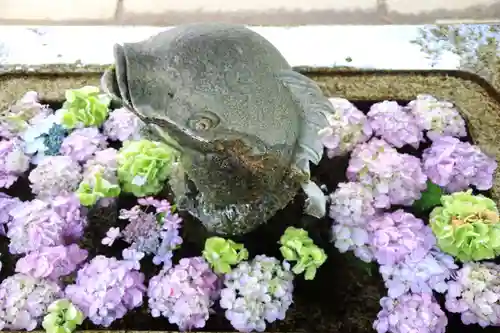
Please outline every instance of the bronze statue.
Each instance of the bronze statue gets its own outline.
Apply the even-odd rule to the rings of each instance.
[[[104,74],[102,81],[103,88],[133,111],[166,143],[179,150],[180,156],[169,181],[177,201],[178,209],[187,211],[202,222],[209,231],[224,235],[242,234],[250,231],[266,221],[288,204],[302,186],[308,198],[304,213],[319,217],[325,216],[326,202],[324,194],[310,179],[309,161],[317,165],[323,155],[323,148],[317,132],[328,125],[327,115],[335,112],[314,81],[294,71],[276,48],[262,36],[243,26],[213,23],[182,25],[140,42],[116,45],[114,49],[115,65]]]

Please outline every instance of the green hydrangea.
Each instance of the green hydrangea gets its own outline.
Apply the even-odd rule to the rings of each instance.
[[[279,244],[281,244],[280,251],[286,261],[296,261],[296,263],[292,270],[294,274],[302,274],[305,270],[305,280],[313,280],[319,267],[326,261],[327,256],[324,250],[318,247],[308,235],[308,233],[304,229],[292,227],[288,227],[280,239]]]
[[[62,120],[62,124],[67,128],[71,129],[76,127],[79,125],[83,125],[84,127],[99,126],[108,118],[108,108],[111,101],[110,97],[105,94],[101,94],[99,87],[90,86],[86,86],[79,89],[66,90],[65,95],[66,100],[63,105]]]
[[[176,152],[171,148],[163,143],[147,140],[141,140],[137,141],[125,141],[118,154],[118,177],[123,191],[131,193],[138,197],[150,195],[154,195],[161,191],[170,172],[173,163],[176,157]]]
[[[78,325],[81,325],[84,319],[83,313],[77,308],[67,299],[59,299],[54,302],[47,308],[48,314],[43,318],[42,326],[47,333],[70,333],[74,331]]]
[[[218,237],[211,237],[206,240],[204,249],[202,253],[203,256],[212,267],[215,273],[220,274],[225,274],[231,272],[231,266],[233,266],[244,260],[248,260],[248,252],[244,245],[236,243],[231,240]]]
[[[437,239],[438,246],[445,252],[450,254],[463,262],[487,259],[492,259],[500,254],[500,232],[499,213],[496,205],[494,201],[482,195],[473,195],[471,190],[464,192],[457,192],[449,195],[442,196],[441,201],[442,206],[434,208],[430,215],[430,225]]]
[[[104,198],[113,198],[118,197],[121,191],[119,185],[111,183],[103,177],[103,172],[95,172],[89,180],[81,182],[76,192],[81,204],[84,206],[91,206],[95,204],[99,199]]]

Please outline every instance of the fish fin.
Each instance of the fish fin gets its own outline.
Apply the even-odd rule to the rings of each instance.
[[[308,174],[310,174],[309,161],[316,165],[320,162],[324,152],[324,148],[319,136],[318,132],[329,125],[327,117],[335,112],[331,104],[323,94],[316,82],[301,74],[292,70],[284,70],[279,73],[278,77],[282,83],[286,86],[293,95],[297,103],[299,103],[303,110],[302,116],[303,118],[302,126],[300,130],[300,136],[296,153],[295,163],[298,168]]]
[[[325,195],[319,186],[313,181],[309,180],[309,181],[301,184],[302,189],[307,196],[306,202],[304,208],[304,213],[311,216],[318,218],[323,218],[326,214],[327,199]]]

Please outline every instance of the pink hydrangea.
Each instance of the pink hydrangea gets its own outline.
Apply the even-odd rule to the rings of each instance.
[[[60,153],[70,157],[74,160],[80,162],[84,162],[91,158],[94,153],[107,147],[107,140],[106,136],[99,132],[98,128],[92,127],[88,127],[86,128],[76,129],[67,137],[63,141],[60,149]]]
[[[435,139],[432,145],[423,152],[422,158],[423,170],[432,182],[445,188],[451,193],[464,190],[473,185],[479,190],[487,190],[492,187],[494,173],[497,167],[497,162],[492,158],[483,153],[480,148],[467,142],[462,142],[456,138],[448,136],[444,136]]]
[[[67,286],[65,290],[66,296],[75,306],[79,308],[90,321],[96,325],[101,325],[104,327],[108,327],[116,320],[124,317],[127,311],[141,306],[143,302],[143,295],[146,289],[144,282],[144,274],[137,270],[136,262],[125,260],[120,260],[99,255],[85,265],[78,271],[75,283]]]
[[[401,148],[406,145],[410,145],[416,149],[419,147],[420,143],[424,141],[422,129],[418,127],[412,114],[407,112],[404,108],[394,101],[384,101],[372,105],[367,115],[370,124],[375,134],[380,137],[393,146],[397,148]]]
[[[25,154],[19,141],[14,139],[9,141],[3,140],[0,141],[0,188],[10,188],[15,181],[25,172],[28,170],[30,162],[30,157]]]
[[[168,319],[170,323],[178,325],[181,331],[204,327],[210,313],[211,308],[219,290],[217,282],[218,278],[212,271],[207,263],[202,257],[182,258],[177,265],[171,268],[163,268],[158,275],[151,278],[148,289],[149,304],[149,308],[153,317],[158,317],[162,316]]]
[[[377,262],[381,265],[393,265],[407,258],[414,260],[418,260],[423,258],[435,244],[436,240],[430,227],[426,226],[422,220],[417,218],[411,214],[401,209],[394,212],[382,214],[370,220],[366,228],[370,234],[370,247]]]
[[[35,278],[26,274],[17,273],[3,280],[0,286],[0,331],[9,330],[15,331],[22,330],[26,330],[31,331],[37,328],[46,312],[48,306],[57,299],[62,296],[62,291],[57,283],[48,280]]]
[[[121,108],[113,111],[109,114],[109,117],[103,125],[103,133],[110,138],[109,139],[123,142],[129,140],[139,140],[141,137],[141,130],[145,126],[143,122],[132,112],[125,108]]]
[[[373,326],[377,333],[445,333],[448,322],[446,315],[442,310],[432,294],[424,293],[419,293],[415,294],[406,294],[396,299],[388,297],[383,297],[380,301],[382,309],[378,314]]]
[[[11,220],[11,218],[10,211],[15,208],[17,204],[23,203],[18,198],[12,197],[9,196],[3,193],[0,193],[0,236],[5,236],[6,234],[6,226]]]
[[[48,278],[54,280],[72,273],[87,257],[88,251],[80,248],[77,244],[72,244],[68,246],[43,247],[35,251],[29,253],[24,257],[17,261],[15,271],[21,273],[32,276],[36,278]]]

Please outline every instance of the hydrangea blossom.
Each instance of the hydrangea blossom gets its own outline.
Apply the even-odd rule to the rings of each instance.
[[[442,136],[465,137],[467,134],[465,121],[452,103],[438,100],[434,96],[422,94],[417,96],[417,98],[409,103],[407,107],[413,115],[416,121],[416,124],[423,130],[427,131],[427,137],[432,141]]]
[[[18,260],[15,267],[16,272],[32,276],[36,278],[48,278],[54,280],[72,273],[87,257],[88,251],[80,248],[77,244],[72,244],[68,246],[43,247],[35,251],[29,253],[24,257]]]
[[[150,279],[148,288],[149,308],[153,317],[157,317],[162,316],[168,319],[170,323],[178,325],[179,329],[183,331],[204,327],[210,313],[214,301],[218,295],[218,291],[217,276],[212,272],[208,263],[202,257],[182,258],[178,264],[171,268],[165,267],[161,270],[159,274]]]
[[[422,157],[423,170],[432,182],[445,188],[449,193],[465,190],[471,185],[475,186],[478,190],[487,190],[491,188],[493,184],[493,176],[497,166],[497,162],[492,158],[483,153],[480,148],[467,142],[462,142],[458,139],[450,136],[436,138],[431,147],[424,151]]]
[[[373,205],[373,196],[371,191],[359,183],[352,182],[338,184],[338,188],[330,196],[331,206],[330,204],[329,216],[334,220],[332,228],[336,248],[342,253],[352,250],[357,257],[366,262],[371,261],[372,257],[371,252],[367,246],[369,240],[369,236],[366,227],[367,223],[377,212]]]
[[[0,143],[0,188],[10,188],[13,184],[24,172],[28,170],[30,161],[30,157],[25,154],[19,141],[14,139],[9,141],[1,140]]]
[[[66,195],[74,192],[77,188],[82,178],[82,171],[81,167],[78,163],[67,156],[47,156],[38,166],[31,171],[28,177],[31,183],[32,192],[36,195],[42,198],[46,197],[49,198],[58,195]]]
[[[250,262],[244,261],[225,276],[224,287],[221,291],[220,306],[226,310],[225,315],[235,329],[241,332],[264,331],[266,327],[266,322],[271,323],[277,320],[283,320],[289,307],[292,303],[293,283],[293,275],[290,271],[288,265],[282,265],[277,259],[263,255],[258,255]]]
[[[31,118],[27,127],[21,134],[21,137],[24,143],[24,150],[26,154],[32,155],[32,164],[38,164],[45,159],[45,154],[47,147],[45,144],[45,140],[52,127],[60,123],[60,118],[58,114],[53,112],[51,109],[44,109],[32,118]]]
[[[445,333],[448,320],[445,314],[441,309],[439,305],[432,295],[427,293],[417,293],[415,294],[406,294],[396,299],[388,297],[383,297],[380,302],[382,309],[379,313],[373,325],[374,329],[379,333],[407,333],[411,332],[426,333]]]
[[[19,254],[34,251],[46,246],[55,246],[64,245],[73,242],[81,237],[85,226],[87,222],[85,215],[80,212],[79,205],[72,199],[64,198],[55,198],[52,205],[39,199],[35,199],[31,201],[23,202],[16,206],[10,211],[11,221],[7,223],[8,229],[7,236],[10,240],[9,247],[9,251],[13,254]]]
[[[14,209],[16,205],[17,205],[23,202],[17,198],[8,196],[8,195],[0,192],[0,236],[5,236],[6,234],[6,226],[11,220],[11,218],[10,211]]]
[[[389,297],[396,298],[408,292],[417,293],[432,293],[433,290],[440,293],[444,293],[448,290],[447,282],[453,275],[458,266],[454,263],[454,258],[437,250],[433,249],[421,259],[414,260],[410,257],[394,265],[380,265],[380,272],[387,288]]]
[[[476,323],[483,327],[490,326],[500,326],[500,265],[491,262],[473,263],[465,263],[461,269],[459,270],[455,279],[449,282],[445,305],[446,309],[451,312],[457,313],[461,313],[462,322],[467,325]]]
[[[417,218],[411,214],[401,209],[394,212],[385,213],[371,219],[366,228],[370,234],[370,247],[373,251],[374,257],[380,265],[393,265],[406,259],[415,260],[422,259],[435,244],[436,240],[430,227],[426,226],[422,220]]]
[[[421,197],[421,192],[425,190],[427,186],[427,178],[423,172],[418,158],[407,154],[402,154],[398,152],[383,140],[374,138],[367,143],[362,144],[356,147],[352,153],[347,170],[347,178],[351,181],[358,181],[373,192],[374,200],[374,206],[377,208],[388,208],[392,205],[410,205]]]
[[[66,296],[71,302],[85,314],[93,324],[108,327],[116,320],[124,317],[127,311],[141,306],[143,302],[143,295],[146,288],[144,284],[144,274],[138,271],[134,262],[129,260],[120,260],[98,255],[82,268],[78,271],[75,283],[67,286],[65,290]]]
[[[63,141],[60,149],[60,153],[70,157],[74,160],[80,162],[86,162],[96,151],[101,150],[107,147],[107,140],[106,136],[99,132],[99,130],[95,127],[85,127],[87,128],[76,129],[67,137]]]
[[[162,264],[170,268],[171,264],[171,259],[173,255],[173,251],[182,244],[182,239],[179,235],[180,224],[182,220],[177,213],[173,213],[172,208],[167,200],[155,200],[154,198],[149,197],[137,200],[139,204],[129,210],[121,209],[119,218],[129,220],[129,222],[122,232],[121,235],[126,242],[130,244],[132,248],[147,254],[154,254],[153,263],[157,265]],[[155,208],[156,212],[146,212],[141,209],[141,206]]]
[[[422,130],[417,125],[413,116],[395,101],[384,101],[372,105],[367,115],[371,126],[375,134],[380,137],[393,146],[397,148],[401,148],[406,145],[410,145],[417,149],[422,141],[424,141]]]
[[[39,103],[38,93],[34,91],[27,91],[25,95],[7,110],[0,115],[0,136],[7,139],[11,139],[19,135],[22,131],[26,129],[28,125],[28,121],[36,115],[47,111],[47,106]]]
[[[0,331],[5,330],[24,330],[33,331],[40,323],[42,318],[46,312],[47,306],[61,296],[62,292],[57,283],[47,280],[35,278],[24,274],[18,273],[4,279],[0,285]]]
[[[333,106],[336,112],[332,115],[328,116],[329,127],[320,131],[323,145],[327,148],[327,156],[331,158],[349,153],[356,145],[367,141],[372,136],[372,130],[367,120],[366,116],[351,103],[347,100],[342,98],[330,98],[329,100]]]
[[[44,137],[44,144],[46,148],[44,154],[47,156],[55,156],[60,155],[60,149],[63,142],[68,133],[66,129],[62,125],[58,124],[54,124],[47,133]]]
[[[112,140],[121,141],[123,142],[129,140],[141,140],[141,131],[145,125],[134,113],[125,108],[121,108],[113,111],[109,114],[109,117],[103,125],[103,133],[107,136]]]

